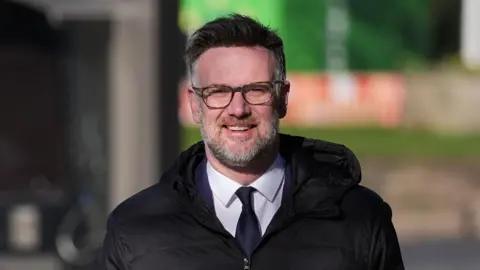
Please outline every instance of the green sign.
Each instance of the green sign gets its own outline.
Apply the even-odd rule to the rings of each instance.
[[[395,71],[404,68],[412,63],[420,63],[424,61],[429,52],[430,33],[429,0],[346,0],[345,4],[348,15],[348,32],[343,44],[346,52],[346,68],[355,71]],[[327,65],[327,48],[332,48],[332,43],[328,43],[327,22],[327,16],[332,16],[332,4],[334,0],[187,0],[181,0],[180,25],[185,34],[191,34],[203,24],[219,16],[234,12],[251,16],[279,31],[284,42],[287,66],[287,70],[292,71],[311,72],[326,71]]]
[[[250,16],[275,29],[279,29],[283,20],[281,16],[281,12],[283,9],[282,1],[278,0],[181,0],[181,9],[179,18],[180,22],[179,23],[181,28],[186,34],[190,34],[207,22],[216,18],[216,17],[226,15],[234,12]]]

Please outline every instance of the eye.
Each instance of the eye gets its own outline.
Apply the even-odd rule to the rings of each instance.
[[[213,95],[213,96],[229,94],[232,92],[230,88],[225,86],[211,86],[213,87],[208,87],[203,90],[203,97],[206,98],[207,98]]]
[[[270,92],[271,87],[270,84],[266,83],[260,83],[256,84],[253,84],[245,86],[245,90],[248,92],[262,92],[262,93],[266,92]]]

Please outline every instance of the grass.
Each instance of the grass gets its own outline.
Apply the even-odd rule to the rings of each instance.
[[[453,136],[436,134],[432,132],[416,130],[371,128],[304,128],[282,127],[280,132],[289,134],[298,135],[330,141],[346,145],[350,148],[359,156],[384,157],[434,157],[457,158],[480,158],[480,134],[470,135],[459,135]],[[197,127],[185,127],[182,131],[182,149],[184,149],[201,138]]]

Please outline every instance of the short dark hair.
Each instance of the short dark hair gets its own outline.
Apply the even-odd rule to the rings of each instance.
[[[272,52],[276,61],[275,74],[276,79],[283,80],[286,78],[285,57],[283,47],[283,42],[277,32],[269,27],[264,25],[257,20],[245,15],[232,13],[226,16],[219,17],[212,21],[208,22],[191,35],[187,43],[185,54],[185,61],[190,75],[193,73],[193,66],[196,61],[203,53],[209,49],[217,47],[239,47],[243,46],[250,47],[258,46],[263,47]]]

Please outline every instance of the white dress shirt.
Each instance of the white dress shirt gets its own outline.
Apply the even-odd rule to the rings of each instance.
[[[258,219],[262,235],[264,234],[273,217],[281,205],[285,173],[285,166],[283,158],[279,155],[269,169],[263,175],[250,185],[256,189],[253,195],[253,200],[254,210]],[[242,185],[223,175],[216,170],[207,162],[206,170],[210,187],[212,191],[215,211],[218,218],[226,230],[234,236],[235,236],[237,224],[242,210],[242,204],[235,193]]]

